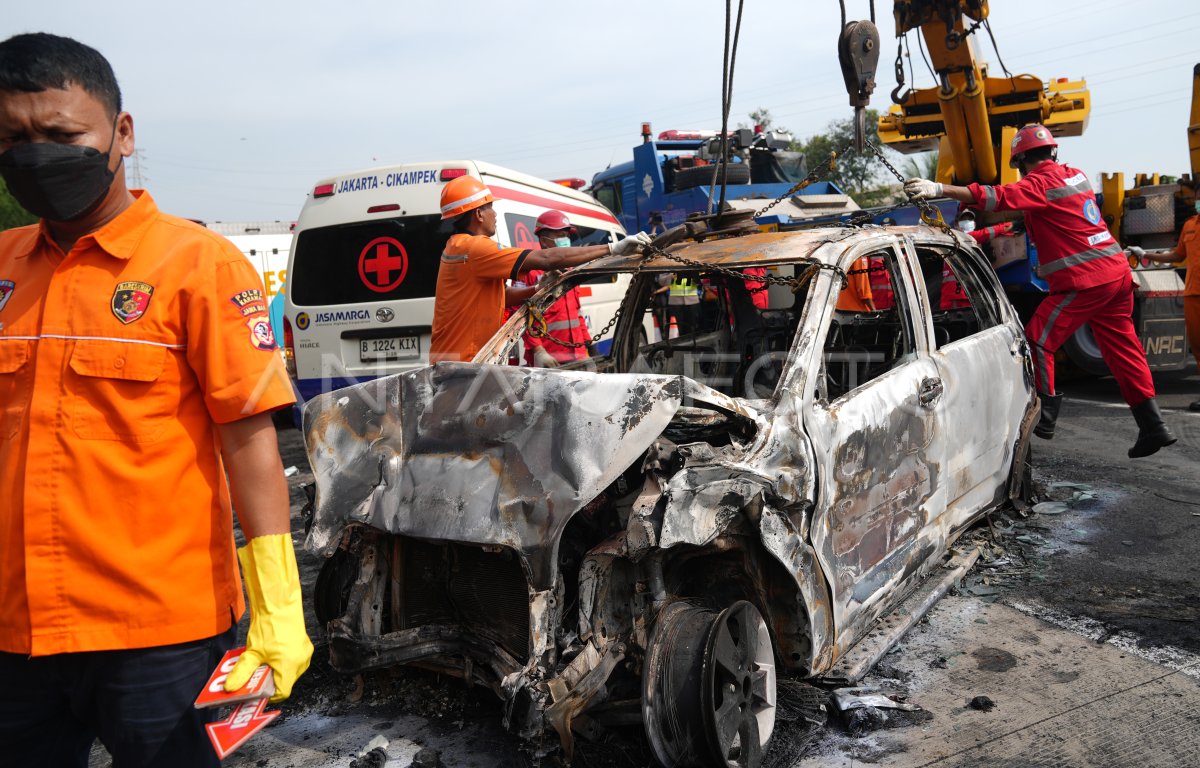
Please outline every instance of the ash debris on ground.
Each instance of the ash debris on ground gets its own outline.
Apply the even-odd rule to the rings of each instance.
[[[788,678],[777,678],[777,703],[775,729],[762,760],[762,768],[788,768],[804,754],[822,732],[828,719],[827,703],[829,696],[827,691],[800,680]]]

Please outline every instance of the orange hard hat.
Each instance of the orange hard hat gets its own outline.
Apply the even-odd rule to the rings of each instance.
[[[551,209],[544,212],[537,218],[534,229],[535,235],[543,230],[564,230],[574,233],[576,229],[570,222],[567,216],[559,211]]]
[[[1056,147],[1059,146],[1051,133],[1044,125],[1033,123],[1025,126],[1018,130],[1011,143],[1011,154],[1010,167],[1017,167],[1018,157],[1031,150],[1045,146]]]
[[[493,202],[494,198],[489,188],[478,179],[470,176],[460,176],[448,182],[442,190],[440,200],[441,216],[442,220],[450,219],[474,209]]]

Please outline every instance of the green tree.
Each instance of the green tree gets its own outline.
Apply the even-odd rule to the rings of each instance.
[[[900,200],[904,197],[898,181],[869,150],[858,154],[852,148],[837,158],[835,170],[823,178],[834,182],[864,207],[888,204]],[[853,142],[854,134],[854,121],[850,118],[832,121],[824,132],[797,143],[794,148],[804,153],[809,168],[814,169],[827,164],[830,154]],[[867,109],[865,117],[866,139],[882,147],[877,131],[878,111]],[[883,147],[884,154],[894,165],[898,158],[894,151]]]
[[[936,176],[939,159],[939,152],[935,150],[928,152],[924,152],[906,156],[904,164],[898,168],[907,178],[921,178],[933,180]]]
[[[4,181],[0,178],[0,231],[37,222],[37,218],[22,208],[10,194]]]

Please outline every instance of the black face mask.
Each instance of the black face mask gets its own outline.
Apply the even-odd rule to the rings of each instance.
[[[13,196],[21,206],[34,215],[52,221],[72,221],[89,213],[105,196],[115,177],[115,172],[108,169],[109,153],[115,141],[115,121],[114,132],[108,151],[102,153],[93,147],[52,143],[37,143],[19,144],[0,155],[0,173]]]

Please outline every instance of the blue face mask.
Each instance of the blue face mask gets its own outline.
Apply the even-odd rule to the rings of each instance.
[[[554,239],[554,247],[571,247],[571,242],[568,237],[559,237]]]
[[[1195,199],[1195,209],[1198,215],[1199,213],[1200,215],[1200,198]]]

